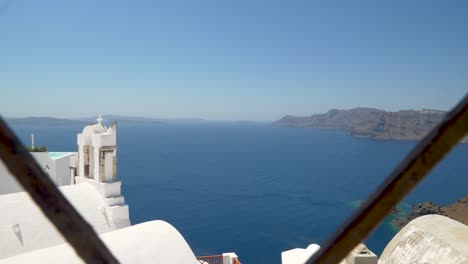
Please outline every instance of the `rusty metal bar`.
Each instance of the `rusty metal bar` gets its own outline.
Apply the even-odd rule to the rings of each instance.
[[[453,110],[447,114],[444,120],[419,142],[416,146],[375,191],[369,197],[361,207],[357,210],[327,239],[322,248],[307,261],[306,264],[319,263],[338,263],[344,259],[352,249],[365,239],[370,232],[390,213],[391,209],[411,191],[424,177],[463,137],[468,131],[468,93]]]
[[[0,157],[11,173],[39,207],[45,215],[74,249],[77,254],[87,263],[118,263],[117,259],[113,256],[109,250],[100,239],[92,228],[63,195],[37,163],[1,117],[0,118]]]

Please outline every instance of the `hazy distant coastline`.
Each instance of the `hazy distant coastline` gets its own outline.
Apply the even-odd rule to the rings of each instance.
[[[14,126],[68,126],[73,125],[80,126],[84,126],[90,123],[96,123],[96,117],[91,117],[68,119],[59,118],[43,117],[28,117],[26,118],[6,118],[7,123]],[[138,117],[117,116],[113,115],[105,115],[107,116],[102,116],[105,121],[109,123],[116,122],[120,124],[149,124],[160,125],[168,123],[160,120],[150,118]]]
[[[103,115],[104,122],[107,123],[117,122],[121,125],[153,125],[176,124],[201,124],[222,123],[226,123],[244,125],[250,125],[263,124],[263,122],[244,120],[232,121],[214,120],[208,120],[200,118],[154,118],[134,116],[108,115]],[[95,123],[98,116],[91,116],[93,117],[69,118],[36,117],[16,118],[6,118],[7,123],[14,126],[68,126],[73,125],[80,126],[84,126],[90,123]]]
[[[317,114],[309,116],[285,116],[277,121],[273,122],[273,126],[284,127],[305,127],[323,129],[342,130],[347,131],[354,137],[381,139],[402,140],[418,140],[425,136],[431,129],[441,122],[446,113],[443,111],[426,109],[420,110],[403,110],[396,112],[388,112],[383,110],[372,108],[355,108],[350,110],[341,110],[333,109],[323,114]],[[468,135],[460,142],[468,144]]]
[[[5,118],[6,122],[10,125],[17,126],[66,126],[75,125],[84,126],[88,124],[88,122],[81,120],[64,119],[47,117],[28,117],[26,118]]]

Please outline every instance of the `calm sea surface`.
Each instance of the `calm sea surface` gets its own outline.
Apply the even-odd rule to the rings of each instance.
[[[173,125],[119,126],[118,131],[118,176],[123,182],[122,188],[126,201],[129,205],[132,224],[158,219],[168,221],[182,233],[196,255],[219,254],[225,252],[236,252],[242,263],[281,263],[281,251],[316,243],[321,244],[327,237],[388,174],[416,143],[407,141],[389,141],[353,138],[343,132],[288,128],[277,128],[266,125],[207,124],[203,125]],[[399,207],[407,211],[412,203],[430,200],[441,204],[453,202],[468,193],[468,145],[459,145],[446,158],[407,198]],[[66,126],[62,127],[15,127],[16,131],[23,141],[29,143],[29,133],[35,132],[36,145],[47,145],[50,151],[76,151],[76,133],[81,131],[83,127]],[[366,241],[367,246],[379,255],[386,244],[396,232],[387,219]]]

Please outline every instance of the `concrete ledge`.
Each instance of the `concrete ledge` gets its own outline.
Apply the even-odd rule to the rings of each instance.
[[[84,178],[84,177],[79,176],[74,178],[77,184],[81,183],[86,182],[93,186],[104,198],[117,197],[121,195],[121,182],[119,181],[108,183],[103,183],[97,182],[93,179]]]
[[[114,206],[105,208],[107,216],[110,218],[110,223],[112,223],[111,227],[114,229],[118,229],[130,226],[129,212],[129,208],[128,205],[122,205],[118,206]]]
[[[116,196],[118,197],[114,197],[104,198],[105,202],[109,207],[114,206],[124,205],[125,204],[125,200],[123,196]]]

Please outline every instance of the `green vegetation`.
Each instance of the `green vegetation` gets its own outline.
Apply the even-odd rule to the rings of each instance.
[[[35,146],[34,148],[30,146],[26,146],[27,150],[30,152],[47,152],[48,150],[46,146],[37,146],[37,147]]]

